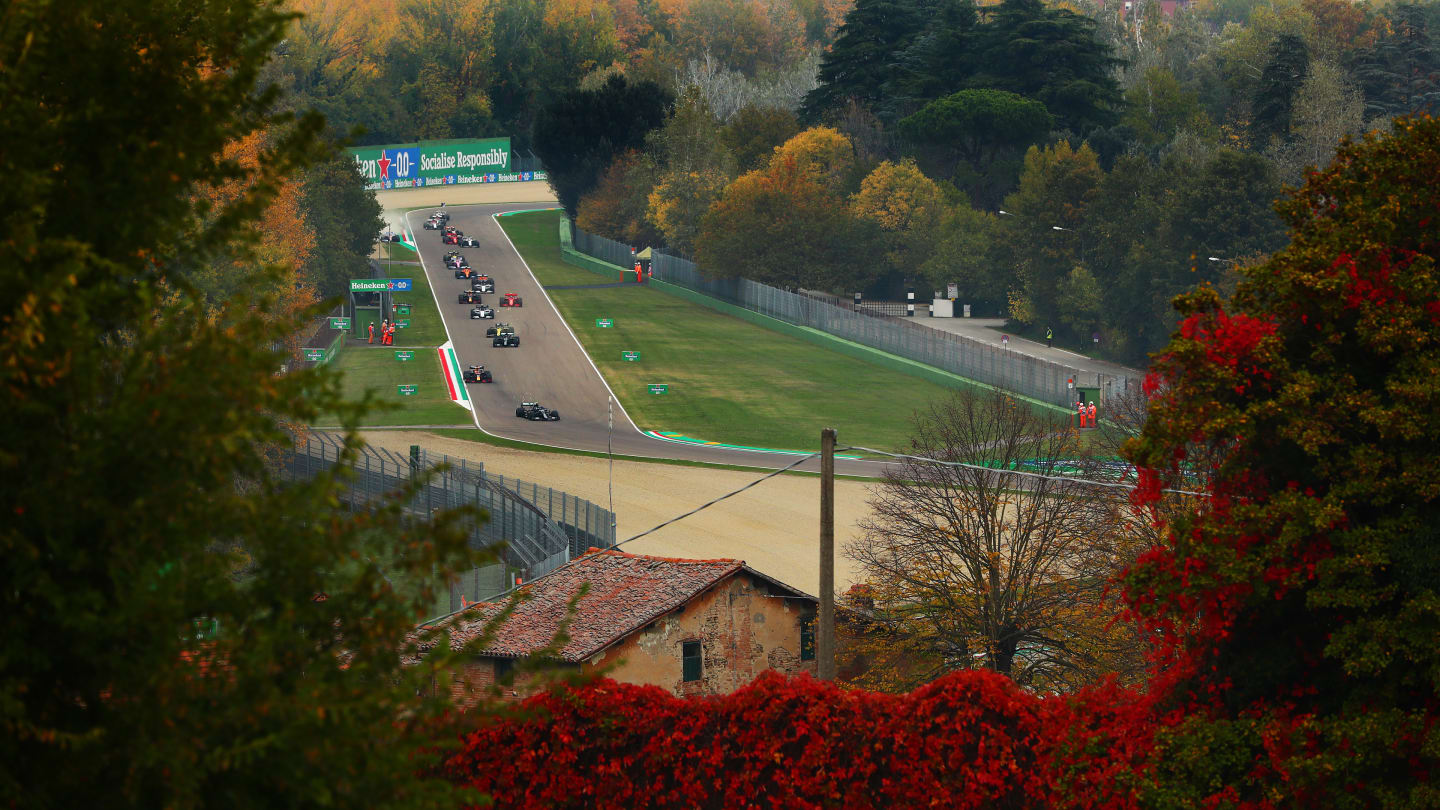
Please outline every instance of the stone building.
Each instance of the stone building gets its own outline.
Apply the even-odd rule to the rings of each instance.
[[[748,683],[768,668],[788,674],[815,671],[812,625],[818,600],[732,559],[695,560],[657,557],[594,549],[518,590],[525,597],[451,687],[458,702],[469,702],[467,686],[485,689],[511,673],[514,662],[550,645],[568,611],[569,602],[585,587],[568,629],[569,639],[556,656],[562,665],[588,674],[598,672],[620,682],[655,685],[680,696],[722,694]],[[450,627],[452,646],[473,641],[505,606],[502,602],[478,603],[438,621]],[[503,690],[507,696],[523,697],[538,687],[521,677]]]

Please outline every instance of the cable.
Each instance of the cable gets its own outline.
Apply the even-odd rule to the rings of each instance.
[[[615,544],[612,548],[617,548],[622,545],[650,534],[692,515],[733,496],[741,493],[773,477],[789,470],[821,454],[817,452],[805,456],[786,466],[773,471],[740,488],[716,498],[690,511],[666,521],[646,531]]]
[[[1090,484],[1095,486],[1128,490],[1134,488],[1130,484],[1098,481],[1087,479],[997,468],[963,462],[952,462],[907,454],[888,452],[860,446],[851,446],[837,449],[862,451],[888,457],[913,460],[945,466],[968,468],[989,472],[1053,480],[1073,481]],[[1162,489],[1163,492],[1201,497],[1208,497],[1208,493],[1175,489]]]

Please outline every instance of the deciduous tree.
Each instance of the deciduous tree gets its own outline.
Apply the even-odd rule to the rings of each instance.
[[[851,211],[858,218],[875,223],[884,234],[887,262],[891,271],[903,275],[914,275],[913,269],[932,252],[947,207],[940,187],[917,168],[913,161],[906,160],[899,163],[882,162],[862,181],[860,190],[850,198]]]
[[[1106,584],[1127,556],[1115,527],[1124,503],[1112,493],[1057,474],[1063,464],[1083,464],[1075,432],[1037,415],[1031,406],[1001,392],[964,391],[918,414],[909,450],[915,457],[887,474],[869,502],[874,516],[861,523],[863,535],[845,546],[845,554],[857,564],[873,601],[867,632],[853,643],[871,659],[871,670],[860,682],[904,690],[956,669],[989,668],[1037,690],[1069,691],[1120,666],[1130,671],[1138,661],[1135,637],[1109,627],[1120,606],[1105,603]],[[1014,468],[1052,477],[1018,479],[1003,472]]]
[[[739,110],[722,128],[720,137],[735,159],[738,170],[743,172],[761,168],[769,162],[775,148],[784,143],[799,132],[798,121],[793,113],[784,109],[747,105]]]

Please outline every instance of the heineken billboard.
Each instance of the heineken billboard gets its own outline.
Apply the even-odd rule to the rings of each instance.
[[[470,183],[505,182],[546,179],[546,172],[511,172],[510,138],[474,140],[463,139],[353,148],[348,149],[367,181],[367,187],[371,190]]]
[[[358,292],[407,292],[413,290],[413,278],[403,279],[351,279],[349,283],[349,291],[353,293]]]

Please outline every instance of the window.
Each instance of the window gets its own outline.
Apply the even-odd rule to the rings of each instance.
[[[498,684],[511,675],[514,665],[514,660],[506,658],[496,658],[494,661],[494,678]]]
[[[800,660],[805,661],[815,660],[816,655],[815,648],[814,628],[815,616],[806,616],[801,618],[800,629]]]
[[[682,681],[691,682],[701,680],[703,670],[701,645],[700,641],[688,641],[682,643]]]

